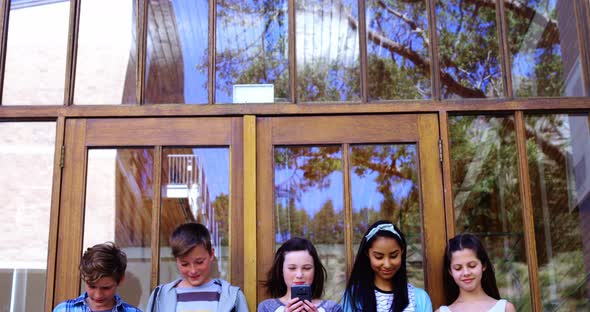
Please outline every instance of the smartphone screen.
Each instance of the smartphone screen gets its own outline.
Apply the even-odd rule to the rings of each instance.
[[[291,288],[291,298],[298,298],[301,300],[305,300],[312,301],[311,286],[309,285],[292,285]]]

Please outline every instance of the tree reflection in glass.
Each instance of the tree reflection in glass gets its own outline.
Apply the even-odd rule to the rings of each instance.
[[[496,269],[496,277],[501,296],[514,304],[519,311],[531,311],[528,267],[525,252],[521,201],[520,197],[517,152],[515,141],[514,119],[510,117],[494,116],[452,116],[449,121],[452,184],[455,225],[455,233],[470,232],[480,236]]]
[[[355,145],[350,147],[350,167],[353,231],[353,251],[356,252],[363,235],[371,224],[378,220],[383,219],[391,220],[404,232],[407,242],[407,262],[408,278],[415,286],[424,287],[424,277],[423,270],[424,266],[421,224],[422,224],[419,195],[416,147],[412,144],[385,144],[381,145]]]
[[[366,3],[366,9],[368,64],[368,92],[370,100],[405,99],[426,99],[431,97],[430,69],[428,27],[428,19],[426,1],[371,0]]]
[[[277,247],[285,241],[292,237],[299,236],[310,239],[316,247],[324,265],[328,272],[325,290],[325,297],[336,301],[340,299],[346,280],[346,264],[344,238],[342,151],[340,146],[292,146],[288,147],[276,147],[274,151],[275,217],[275,239]]]
[[[590,196],[590,182],[588,178],[590,174],[590,139],[587,114],[575,115],[557,114],[555,115],[531,115],[526,118],[527,146],[535,229],[536,248],[543,309],[547,311],[590,311],[590,252]]]
[[[325,292],[328,298],[339,300],[346,280],[346,249],[344,243],[345,217],[343,207],[343,195],[342,148],[338,146],[290,146],[288,147],[276,147],[274,151],[275,197],[275,239],[277,246],[291,237],[300,236],[309,238],[316,245],[329,274],[328,286]],[[352,205],[353,246],[349,246],[356,250],[363,234],[371,223],[382,218],[388,219],[399,225],[406,235],[408,242],[408,268],[411,281],[418,286],[423,286],[423,253],[416,152],[415,145],[391,144],[351,145],[349,153]]]
[[[295,5],[296,23],[297,84],[298,100],[302,102],[341,101],[358,101],[360,97],[360,69],[358,23],[358,3],[354,0],[339,0],[335,1],[317,0],[297,0]]]
[[[521,0],[519,1],[505,1],[509,50],[512,65],[512,82],[515,95],[519,97],[552,96],[579,96],[583,95],[580,58],[577,39],[574,5],[574,1],[562,0]]]
[[[252,0],[226,0],[217,2],[216,53],[216,103],[232,103],[233,87],[237,84],[274,84],[274,102],[283,102],[289,100],[288,45],[287,37],[288,33],[287,0],[268,0],[264,1]],[[199,66],[202,70],[207,71],[208,62],[201,62]],[[251,102],[257,102],[256,98],[247,100]]]
[[[503,96],[501,64],[497,31],[496,12],[496,1],[490,1],[472,0],[468,1],[458,0],[437,1],[436,8],[437,30],[439,44],[441,93],[442,98],[475,98],[498,97]]]

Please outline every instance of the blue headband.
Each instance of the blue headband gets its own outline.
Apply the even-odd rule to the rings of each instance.
[[[375,227],[365,236],[367,241],[371,239],[376,233],[382,230],[384,231],[388,231],[392,233],[398,237],[401,241],[401,235],[396,231],[394,227],[391,223],[386,223],[388,224],[381,224]]]

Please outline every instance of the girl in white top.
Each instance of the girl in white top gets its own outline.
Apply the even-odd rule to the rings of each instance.
[[[497,286],[493,266],[480,240],[475,235],[466,233],[467,234],[460,234],[449,240],[446,248],[444,262],[444,274],[445,293],[448,306],[442,306],[435,312],[480,312],[515,312],[515,308],[513,304],[501,298]]]

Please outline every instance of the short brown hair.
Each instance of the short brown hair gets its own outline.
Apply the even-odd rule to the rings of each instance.
[[[80,267],[81,276],[84,281],[89,284],[95,283],[100,279],[104,277],[112,277],[118,285],[120,283],[125,273],[127,262],[126,254],[113,242],[106,242],[106,243],[94,245],[86,250],[83,255],[81,260]]]
[[[200,245],[204,247],[210,255],[212,252],[212,245],[209,231],[204,225],[199,223],[190,222],[179,225],[172,233],[170,239],[170,246],[172,251],[172,255],[176,258],[181,257],[187,254],[195,247]]]

